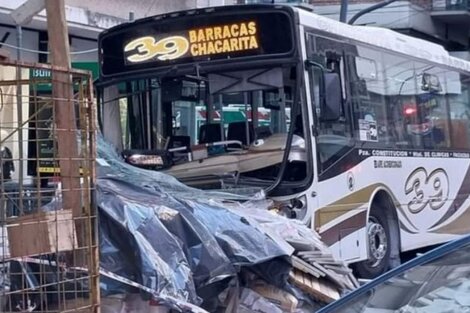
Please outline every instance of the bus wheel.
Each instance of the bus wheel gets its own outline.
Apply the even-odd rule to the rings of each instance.
[[[369,257],[367,260],[354,264],[353,266],[357,276],[366,279],[372,279],[386,272],[390,268],[391,258],[391,234],[389,225],[383,210],[381,210],[386,208],[373,208],[370,214],[367,227],[368,243],[369,249],[368,253]]]

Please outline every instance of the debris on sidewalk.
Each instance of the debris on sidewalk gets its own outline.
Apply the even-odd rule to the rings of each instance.
[[[98,142],[98,174],[96,196],[99,215],[100,273],[102,313],[209,312],[230,312],[295,313],[312,312],[356,287],[357,282],[345,264],[334,259],[316,233],[298,221],[288,219],[270,211],[272,203],[264,198],[261,190],[253,189],[230,193],[215,191],[208,192],[187,187],[168,175],[136,168],[124,163],[101,138]],[[27,276],[34,286],[35,274],[24,261],[16,264]],[[44,207],[44,211],[61,210],[60,191],[55,199]],[[63,273],[80,272],[80,268],[68,269]]]
[[[289,274],[289,281],[306,293],[322,302],[328,303],[338,299],[344,291],[352,290],[358,287],[359,285],[356,279],[352,274],[352,270],[348,268],[345,263],[334,258],[325,244],[321,242],[320,238],[315,232],[298,221],[286,218],[270,212],[271,201],[265,200],[253,200],[245,203],[231,206],[231,209],[238,213],[242,216],[249,217],[257,222],[260,227],[279,244],[284,246],[288,245],[292,251],[290,260],[293,267]]]

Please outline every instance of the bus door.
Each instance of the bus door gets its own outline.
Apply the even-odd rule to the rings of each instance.
[[[355,53],[354,47],[338,40],[310,35],[308,39],[309,49],[309,70],[312,100],[316,117],[316,137],[318,178],[317,199],[319,206],[314,215],[313,227],[320,233],[324,242],[329,245],[337,256],[346,261],[357,260],[365,254],[366,248],[359,245],[364,245],[363,234],[367,218],[351,220],[349,217],[357,215],[364,208],[356,208],[354,199],[356,174],[350,170],[348,160],[354,152],[354,140],[352,122],[352,110],[354,97],[351,97],[349,79],[347,56]],[[336,103],[332,108],[329,103]]]

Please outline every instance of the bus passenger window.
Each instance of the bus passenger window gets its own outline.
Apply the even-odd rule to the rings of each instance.
[[[470,149],[470,77],[456,72],[445,72],[447,91],[445,96],[449,107],[449,114],[451,129],[451,133],[450,131],[452,148],[456,150]]]
[[[441,149],[450,147],[450,143],[447,107],[444,95],[446,89],[445,78],[442,74],[442,69],[409,60],[399,56],[386,53],[382,53],[382,57],[384,72],[378,75],[384,77],[385,84],[384,93],[387,105],[388,125],[396,145],[401,148],[418,149]],[[430,85],[430,78],[435,83]]]
[[[362,144],[391,146],[394,141],[394,135],[390,126],[386,103],[387,103],[385,80],[384,79],[384,66],[381,61],[381,53],[382,52],[358,46],[356,55],[348,55],[347,58],[350,71],[350,89],[354,120],[353,122],[356,139]]]
[[[448,108],[445,97],[447,90],[446,78],[441,68],[417,62],[414,62],[417,91],[415,98],[417,119],[419,123],[412,125],[408,125],[408,131],[418,135],[422,138],[422,144],[424,149],[446,149],[450,147],[450,128],[448,116]]]

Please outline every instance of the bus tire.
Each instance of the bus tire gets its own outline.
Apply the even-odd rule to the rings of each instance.
[[[381,206],[377,203],[374,203],[370,213],[367,226],[368,246],[369,251],[368,252],[369,257],[366,261],[359,262],[353,265],[353,269],[358,277],[366,279],[372,279],[384,273],[391,268],[392,262],[391,257],[392,243],[397,241],[392,239],[392,234],[387,217],[386,210],[389,208]]]

